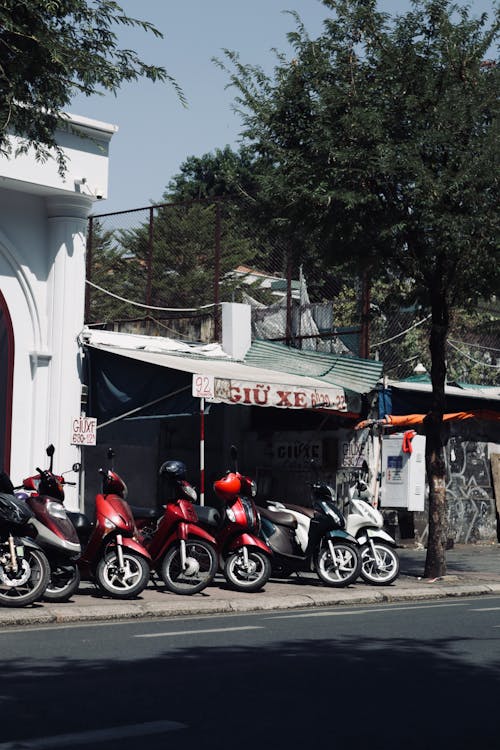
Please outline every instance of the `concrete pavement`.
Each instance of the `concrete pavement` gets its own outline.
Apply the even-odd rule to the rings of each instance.
[[[284,581],[271,580],[262,592],[247,594],[229,589],[219,575],[213,584],[202,592],[193,596],[180,596],[166,591],[160,581],[157,588],[151,583],[139,598],[127,602],[104,597],[91,583],[82,583],[81,589],[69,602],[58,604],[40,602],[25,608],[13,609],[0,607],[0,628],[50,624],[148,618],[165,618],[179,616],[291,609],[337,605],[354,605],[492,594],[500,595],[500,544],[457,545],[447,552],[447,575],[440,579],[428,580],[422,579],[426,552],[412,545],[400,547],[401,570],[399,578],[390,586],[375,586],[362,583],[360,579],[353,585],[345,589],[337,589],[324,586],[316,576],[308,574],[298,578],[294,576]]]

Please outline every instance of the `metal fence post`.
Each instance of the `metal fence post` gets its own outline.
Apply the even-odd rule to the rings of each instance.
[[[92,273],[92,254],[93,232],[93,217],[89,215],[88,222],[88,227],[86,249],[86,279],[90,282]],[[91,293],[90,284],[85,284],[85,296],[84,319],[86,324],[90,322],[90,313]]]
[[[290,249],[287,252],[287,270],[286,268],[287,277],[286,312],[286,329],[285,333],[286,341],[286,345],[289,346],[292,344],[292,262]]]
[[[216,209],[215,224],[215,242],[214,265],[214,302],[215,306],[214,311],[214,339],[218,342],[220,338],[220,325],[219,314],[220,292],[220,273],[221,251],[221,211],[220,202],[216,201],[215,205]]]

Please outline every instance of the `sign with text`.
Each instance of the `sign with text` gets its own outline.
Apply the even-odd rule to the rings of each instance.
[[[214,378],[214,396],[216,400],[223,402],[244,405],[251,405],[289,409],[325,409],[346,412],[347,408],[346,397],[343,389],[335,386],[326,386],[319,389],[282,384],[260,382],[262,383],[216,378]]]
[[[214,376],[198,374],[193,374],[192,383],[192,393],[193,397],[202,398],[214,398]]]
[[[276,441],[273,446],[273,451],[274,463],[279,465],[293,467],[310,468],[312,460],[320,464],[322,463],[322,441],[292,441]]]
[[[92,417],[79,416],[72,419],[71,424],[71,437],[70,444],[85,446],[96,445],[96,441],[97,419]]]

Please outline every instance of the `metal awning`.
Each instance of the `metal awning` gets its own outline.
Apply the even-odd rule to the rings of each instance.
[[[98,341],[85,341],[89,411],[101,423],[134,414],[145,416],[165,416],[177,414],[193,414],[199,410],[199,399],[193,397],[193,375],[205,376],[212,384],[212,393],[207,400],[232,404],[266,406],[287,409],[318,409],[337,412],[347,416],[359,416],[361,409],[361,396],[324,379],[255,366],[232,360],[224,356],[211,357],[206,354],[186,353],[126,347]],[[166,379],[165,370],[169,373]]]

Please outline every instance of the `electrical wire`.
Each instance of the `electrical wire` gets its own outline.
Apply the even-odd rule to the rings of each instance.
[[[94,288],[116,299],[128,304],[146,309],[153,310],[171,312],[196,312],[197,310],[206,309],[211,307],[215,307],[217,303],[212,303],[193,308],[181,308],[159,307],[144,304],[132,301],[115,294],[103,288],[88,280],[86,280],[86,284],[88,284]]]
[[[404,335],[410,331],[428,320],[432,316],[430,314],[414,324],[408,328],[392,337],[382,341],[376,343],[370,346],[370,349],[373,349],[390,342]]]
[[[460,349],[448,340],[448,344],[454,349],[467,359],[468,359],[476,364],[486,367],[492,368],[500,370],[500,365],[496,364],[491,364],[483,362],[472,357]]]

